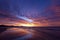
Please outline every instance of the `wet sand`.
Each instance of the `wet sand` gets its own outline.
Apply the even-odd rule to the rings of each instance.
[[[60,40],[60,27],[45,27],[39,28],[41,27],[37,28],[8,28],[4,31],[0,33],[0,40]]]

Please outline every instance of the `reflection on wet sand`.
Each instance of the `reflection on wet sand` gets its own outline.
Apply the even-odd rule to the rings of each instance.
[[[60,32],[59,28],[54,28],[56,29],[52,28],[50,29],[46,28],[48,29],[44,28],[34,28],[36,29],[32,28],[28,29],[30,28],[8,28],[8,29],[0,34],[0,40],[60,40],[59,36],[60,38]],[[53,30],[52,31],[52,29],[53,29]]]
[[[33,33],[30,31],[34,31],[31,29],[29,31],[29,29],[17,28],[8,28],[6,31],[2,32],[0,36],[3,38],[3,37],[7,39],[11,37],[11,38],[15,38],[16,37],[16,39],[13,40],[15,40],[20,39],[18,40],[22,39],[21,40],[25,39],[23,40],[30,38],[34,37],[33,36]],[[18,37],[19,38],[17,38],[17,37]]]

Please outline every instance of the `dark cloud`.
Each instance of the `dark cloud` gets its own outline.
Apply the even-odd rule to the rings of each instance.
[[[6,18],[11,16],[7,15],[0,13],[0,17],[2,18]]]

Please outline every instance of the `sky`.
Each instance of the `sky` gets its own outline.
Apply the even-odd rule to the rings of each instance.
[[[60,5],[60,1],[59,3],[60,0],[0,0],[0,25],[17,25],[17,26],[21,24],[22,23],[28,23],[26,22],[31,23],[32,22],[33,23],[41,25],[40,24],[43,26],[60,26],[60,9],[59,11]]]

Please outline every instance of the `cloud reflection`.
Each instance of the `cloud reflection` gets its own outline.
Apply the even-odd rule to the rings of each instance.
[[[2,38],[6,36],[6,38],[9,37],[7,38],[14,37],[19,37],[13,40],[23,40],[32,38],[34,34],[33,32],[35,32],[31,29],[27,29],[21,28],[9,28],[4,32],[2,32],[0,36],[2,37]]]

